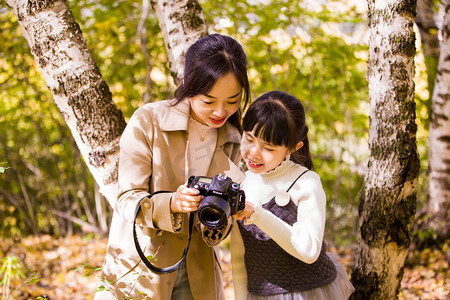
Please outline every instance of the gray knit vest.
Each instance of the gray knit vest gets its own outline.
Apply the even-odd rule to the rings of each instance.
[[[314,263],[310,264],[305,263],[292,256],[285,251],[274,241],[254,224],[244,225],[242,221],[238,221],[238,225],[244,242],[245,250],[245,264],[247,271],[248,286],[247,287],[249,292],[256,295],[272,295],[286,293],[303,291],[315,288],[331,283],[336,277],[336,269],[334,264],[326,254],[326,245],[323,241],[320,254],[318,258]],[[290,225],[296,222],[297,218],[297,207],[291,200],[286,206],[282,207],[277,205],[274,198],[262,206]]]

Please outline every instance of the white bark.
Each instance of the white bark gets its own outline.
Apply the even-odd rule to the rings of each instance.
[[[429,168],[428,209],[427,211],[431,216],[432,221],[428,224],[441,235],[448,238],[449,230],[449,225],[448,214],[450,207],[450,1],[445,1],[445,14],[442,29],[442,38],[441,49],[435,87],[432,99],[431,117],[429,135]]]
[[[124,118],[113,102],[111,94],[107,85],[104,81],[87,47],[79,27],[68,8],[67,3],[63,0],[6,0],[7,5],[11,8],[16,15],[38,65],[59,109],[72,133],[77,145],[93,176],[100,187],[101,192],[114,208],[117,192],[117,172],[119,149],[119,138],[125,126]]]
[[[5,0],[16,15],[38,65],[60,111],[70,129],[80,151],[103,194],[114,209],[117,195],[117,183],[120,136],[126,124],[122,114],[114,104],[109,88],[103,79],[87,47],[79,27],[72,15],[65,0]],[[170,1],[156,0],[151,3],[159,21],[163,33],[172,73],[176,83],[182,78],[184,66],[184,55],[191,44],[208,33],[201,8],[197,1],[183,0]]]
[[[413,28],[416,0],[404,1],[369,0],[369,27],[370,31],[368,73],[370,106],[370,117],[369,143],[370,153],[368,170],[360,198],[359,214],[360,227],[359,246],[356,265],[352,274],[352,281],[356,289],[351,299],[396,299],[398,294],[403,273],[404,263],[408,250],[415,213],[416,189],[419,166],[415,135],[416,134],[414,92],[414,71],[415,37]]]
[[[198,39],[207,35],[207,28],[201,7],[198,1],[190,0],[152,0],[152,6],[157,16],[161,30],[162,30],[170,64],[172,76],[177,84],[183,79],[184,59],[187,49]]]

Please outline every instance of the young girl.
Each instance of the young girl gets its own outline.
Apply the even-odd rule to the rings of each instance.
[[[348,299],[353,289],[343,265],[339,263],[337,254],[326,253],[326,245],[323,241],[325,222],[326,198],[318,174],[312,171],[313,165],[310,153],[304,109],[299,100],[292,96],[279,91],[272,91],[261,96],[250,106],[243,120],[244,133],[241,144],[241,154],[248,168],[245,180],[240,184],[246,195],[246,209],[236,215],[238,226],[234,226],[231,240],[232,268],[236,300],[247,299],[302,299]]]
[[[120,158],[118,176],[119,189],[117,202],[112,220],[107,251],[102,270],[101,281],[94,299],[159,299],[164,300],[173,299],[224,299],[221,270],[214,247],[226,233],[216,234],[200,226],[196,217],[192,231],[189,250],[183,265],[175,272],[163,275],[152,273],[141,261],[133,241],[133,224],[136,207],[140,204],[141,210],[137,217],[135,226],[140,245],[146,257],[153,257],[152,263],[159,268],[172,266],[179,260],[186,246],[189,233],[188,216],[197,210],[202,197],[198,190],[187,188],[186,183],[190,175],[211,177],[223,172],[237,182],[242,181],[244,175],[235,164],[240,161],[239,146],[241,138],[240,111],[241,101],[245,103],[249,96],[249,85],[247,75],[247,58],[240,44],[231,37],[213,33],[197,41],[189,48],[186,55],[183,81],[176,91],[174,99],[146,104],[135,112],[128,123],[120,142]],[[150,196],[151,193],[164,190],[173,192]]]

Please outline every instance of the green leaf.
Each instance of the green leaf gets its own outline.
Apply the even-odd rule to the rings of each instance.
[[[29,281],[28,279],[28,284],[35,284],[39,282],[41,277],[41,275],[37,274],[33,274],[32,276],[31,274]]]
[[[102,285],[97,288],[96,292],[104,291],[106,288]]]

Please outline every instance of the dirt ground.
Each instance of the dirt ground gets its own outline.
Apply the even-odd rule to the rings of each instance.
[[[13,280],[10,285],[10,293],[19,288],[11,299],[56,299],[87,300],[92,299],[95,293],[100,272],[97,268],[101,267],[106,249],[107,239],[98,239],[87,236],[75,236],[59,239],[55,239],[47,235],[36,237],[28,237],[19,241],[5,240],[0,240],[0,256],[16,256],[21,264],[21,269],[26,277]],[[450,249],[426,250],[411,254],[408,258],[402,283],[399,299],[417,300],[430,299],[449,299],[450,277],[448,258],[447,253]],[[221,256],[223,275],[227,300],[234,300],[229,250],[222,247]],[[350,274],[354,259],[354,252],[350,249],[330,249],[341,255],[341,262],[346,266],[348,274]],[[39,282],[26,284],[27,279],[34,274]],[[5,287],[0,284],[1,292],[5,298]]]

